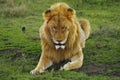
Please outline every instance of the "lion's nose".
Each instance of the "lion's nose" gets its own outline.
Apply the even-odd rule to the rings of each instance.
[[[62,40],[57,40],[57,42],[62,42]]]

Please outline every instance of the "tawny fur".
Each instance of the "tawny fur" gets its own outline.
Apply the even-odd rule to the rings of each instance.
[[[90,33],[90,25],[89,21],[84,19],[85,20],[78,20],[76,17],[75,10],[70,8],[67,4],[63,3],[58,3],[53,5],[47,11],[43,13],[43,16],[45,20],[43,25],[40,28],[40,33],[42,48],[42,52],[41,57],[36,68],[30,72],[32,73],[30,74],[36,74],[44,72],[44,70],[51,66],[53,63],[57,63],[63,60],[64,60],[68,59],[72,61],[70,62],[69,62],[62,67],[61,66],[61,70],[67,70],[76,69],[81,67],[83,63],[83,56],[82,49],[85,45],[85,40],[89,37]],[[53,39],[56,40],[67,40],[65,44],[65,46],[66,46],[64,50],[60,49],[56,50],[55,47],[55,43],[54,45]],[[55,25],[57,29],[55,35],[54,32],[53,32],[54,30],[55,31],[54,27]],[[51,31],[52,28],[53,30],[53,31]],[[58,34],[57,32],[58,29]],[[60,32],[61,31],[63,32]]]

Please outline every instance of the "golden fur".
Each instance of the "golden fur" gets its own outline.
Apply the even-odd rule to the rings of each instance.
[[[85,46],[85,40],[89,37],[90,33],[90,25],[88,20],[77,20],[75,13],[75,10],[69,7],[67,4],[63,3],[58,3],[53,5],[48,9],[50,10],[45,11],[43,14],[45,20],[43,25],[40,28],[40,33],[42,48],[42,52],[41,57],[37,66],[34,70],[31,71],[31,74],[36,74],[44,72],[45,68],[46,69],[54,63],[57,63],[63,60],[64,60],[68,59],[72,61],[70,62],[69,62],[62,67],[61,66],[61,70],[69,70],[79,68],[82,66],[83,62],[83,57],[82,48],[86,47]]]

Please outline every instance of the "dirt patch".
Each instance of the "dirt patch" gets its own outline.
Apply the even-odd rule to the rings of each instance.
[[[20,50],[16,49],[6,49],[4,50],[0,50],[0,54],[4,54],[11,53],[16,53]]]
[[[90,64],[86,66],[83,66],[80,70],[79,68],[78,72],[79,70],[87,73],[90,75],[94,74],[95,73],[100,73],[98,72],[104,69],[102,68],[101,68],[95,65],[91,64]]]
[[[86,64],[88,65],[83,65],[82,68],[76,70],[74,71],[80,72],[84,72],[88,74],[89,75],[91,75],[100,74],[102,70],[103,71],[106,67],[107,66],[98,66],[94,64]]]
[[[16,60],[22,57],[22,52],[19,51],[21,50],[17,48],[15,49],[10,49],[0,50],[0,54],[13,54],[11,57],[10,55],[11,59],[12,60]]]
[[[98,74],[112,77],[120,77],[120,73],[111,73],[113,72],[109,73],[108,74],[108,69],[109,71],[112,66],[107,64],[101,64],[97,65],[93,64],[86,64],[82,66],[83,67],[79,69],[75,69],[74,71],[79,72],[83,72],[89,75],[89,76],[93,75],[97,75]]]

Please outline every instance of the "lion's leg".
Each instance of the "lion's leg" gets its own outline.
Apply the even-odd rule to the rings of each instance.
[[[45,69],[46,69],[52,65],[53,63],[48,57],[43,54],[42,54],[37,66],[36,67],[35,69],[30,72],[32,74],[36,74],[43,73]]]
[[[83,50],[79,51],[79,53],[71,58],[71,62],[69,62],[62,67],[61,70],[67,70],[76,69],[81,67],[83,63],[83,55],[82,51]]]

